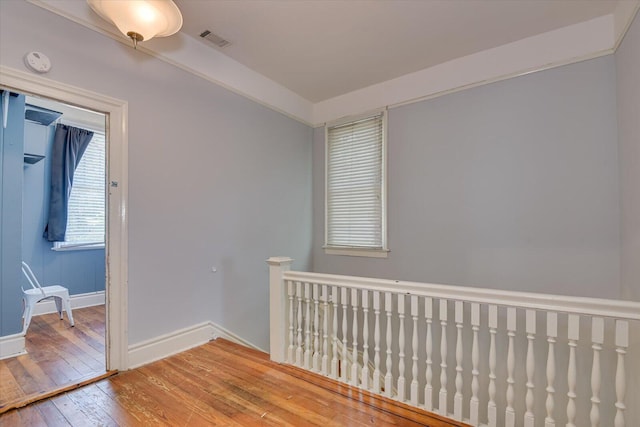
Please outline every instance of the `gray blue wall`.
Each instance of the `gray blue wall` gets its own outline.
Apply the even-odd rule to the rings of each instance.
[[[633,300],[640,301],[640,17],[636,16],[634,21],[615,55],[616,64],[619,135],[621,202],[622,218],[621,222],[622,264],[622,292],[625,297]]]
[[[0,64],[24,70],[22,57],[36,46],[53,60],[53,69],[46,77],[129,101],[129,340],[135,343],[210,319],[265,349],[268,341],[267,270],[264,260],[271,255],[289,255],[296,259],[295,268],[328,272],[544,292],[605,297],[620,297],[620,204],[616,104],[616,60],[610,56],[524,76],[393,109],[389,114],[389,258],[385,260],[323,255],[324,130],[312,129],[226,90],[25,2],[3,2],[0,20]]]
[[[22,292],[20,287],[21,279],[21,241],[22,219],[22,179],[24,135],[24,96],[10,97],[8,111],[8,124],[5,130],[0,123],[0,336],[12,335],[18,333],[22,330],[21,307]],[[0,102],[0,114],[3,107]]]
[[[26,52],[36,49],[50,56],[53,66],[47,78],[128,101],[129,223],[128,331],[130,344],[136,343],[206,321],[213,321],[262,348],[268,348],[268,270],[265,260],[272,255],[288,255],[296,258],[298,268],[310,268],[311,234],[311,128],[173,66],[26,2],[2,2],[0,21],[0,64],[24,71],[23,57]],[[218,273],[211,273],[211,266],[217,266]]]
[[[48,213],[50,186],[50,171],[53,136],[55,132],[55,125],[46,126],[26,121],[25,126],[25,142],[28,146],[36,144],[45,148],[46,155],[44,159],[34,164],[24,166],[23,207],[22,257],[30,266],[43,285],[60,284],[68,288],[71,295],[101,291],[105,291],[105,249],[78,251],[51,251],[52,243],[45,240],[42,236]]]
[[[507,80],[388,110],[388,239],[390,251],[388,259],[380,259],[325,255],[323,250],[324,194],[324,129],[314,129],[314,230],[313,263],[314,271],[450,284],[599,297],[619,297],[620,263],[618,161],[616,109],[616,75],[613,55]]]

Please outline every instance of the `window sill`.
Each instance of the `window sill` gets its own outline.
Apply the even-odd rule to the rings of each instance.
[[[325,254],[330,255],[352,256],[361,257],[384,258],[388,257],[389,249],[376,249],[358,248],[336,247],[324,247]]]
[[[62,245],[57,247],[55,246],[50,249],[53,251],[59,252],[72,251],[80,251],[105,249],[105,243],[97,243],[95,244],[72,244]]]

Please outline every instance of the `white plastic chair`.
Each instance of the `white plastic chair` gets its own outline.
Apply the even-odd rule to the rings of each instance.
[[[36,303],[42,300],[50,298],[54,298],[57,309],[61,319],[63,319],[63,309],[66,311],[70,325],[74,326],[69,293],[67,288],[59,285],[55,285],[42,287],[36,277],[27,263],[22,261],[22,271],[33,289],[26,289],[22,288],[23,292],[24,314],[24,323],[23,332],[26,333],[30,323]]]

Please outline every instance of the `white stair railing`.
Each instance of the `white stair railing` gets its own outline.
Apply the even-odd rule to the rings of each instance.
[[[476,426],[637,426],[640,420],[625,420],[626,376],[640,374],[640,361],[624,359],[629,347],[630,331],[640,329],[640,303],[622,301],[507,291],[290,271],[291,258],[270,258],[270,305],[271,360],[290,364],[387,397]]]

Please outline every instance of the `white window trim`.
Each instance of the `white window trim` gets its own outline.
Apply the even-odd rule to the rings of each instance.
[[[387,177],[388,173],[387,166],[387,139],[388,109],[384,109],[371,111],[367,113],[355,116],[348,116],[332,122],[325,123],[324,129],[325,143],[325,152],[324,163],[325,169],[324,182],[325,186],[324,197],[324,240],[325,244],[323,247],[325,254],[330,255],[382,258],[387,258],[390,251],[388,247],[387,234]],[[328,129],[335,126],[368,118],[378,114],[382,114],[383,129],[382,134],[382,174],[381,197],[382,203],[381,222],[382,248],[369,248],[337,246],[328,245],[328,191],[327,187],[328,167]]]
[[[58,252],[73,251],[96,250],[105,248],[105,243],[85,243],[79,244],[59,242],[54,242],[54,246],[50,250]]]
[[[375,249],[359,248],[347,247],[327,246],[323,246],[325,254],[330,255],[351,256],[362,257],[383,258],[387,258],[390,251],[387,249]]]

